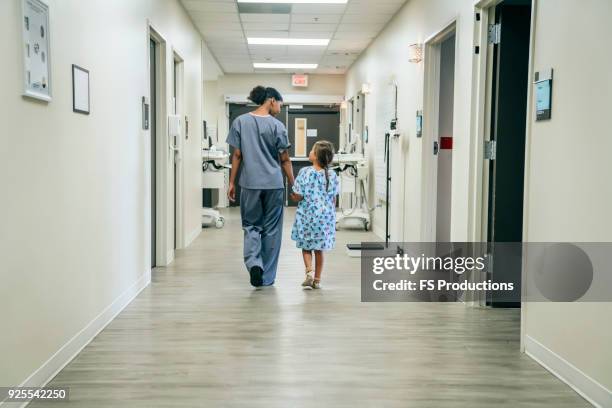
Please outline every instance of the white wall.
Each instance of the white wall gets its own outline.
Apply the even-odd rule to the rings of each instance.
[[[203,81],[212,81],[216,80],[223,75],[223,71],[212,53],[204,41],[202,45],[203,49]]]
[[[0,386],[19,385],[98,316],[108,317],[119,303],[112,303],[137,285],[148,283],[150,259],[149,244],[149,175],[146,169],[149,155],[149,134],[141,130],[141,97],[149,94],[147,19],[167,41],[169,58],[172,47],[184,59],[185,113],[190,119],[193,135],[187,143],[184,156],[185,215],[183,229],[186,241],[199,231],[200,223],[200,130],[202,107],[201,38],[177,0],[100,0],[83,2],[78,0],[50,0],[53,101],[48,104],[22,98],[21,0],[2,0],[0,4],[0,52],[4,61],[0,78],[0,115],[3,126],[0,135],[0,184],[2,188],[0,242],[0,320],[3,326],[0,337]],[[71,66],[73,62],[91,71],[91,114],[87,116],[72,113]]]
[[[538,0],[533,57],[536,70],[555,68],[552,121],[531,124],[527,147],[526,194],[524,240],[529,241],[612,241],[612,219],[609,210],[612,199],[612,185],[605,177],[611,173],[609,154],[612,144],[608,120],[612,95],[611,54],[601,51],[608,48],[612,30],[608,20],[612,14],[612,3],[607,0],[589,0],[579,3],[568,0]],[[404,175],[394,179],[391,216],[405,214],[404,230],[399,226],[391,230],[393,239],[421,240],[422,158],[423,150],[432,148],[415,137],[415,111],[423,108],[423,64],[412,64],[407,61],[407,46],[413,43],[421,43],[456,19],[457,44],[456,55],[453,145],[451,240],[456,241],[470,240],[469,210],[471,198],[469,188],[474,176],[470,174],[470,157],[476,147],[470,132],[470,118],[474,35],[474,0],[410,0],[347,73],[347,97],[355,96],[363,83],[370,83],[372,91],[367,100],[366,121],[371,131],[368,152],[371,162],[375,156],[374,138],[382,136],[385,128],[379,119],[382,91],[392,78],[399,86],[399,126],[403,138],[394,146],[394,175]],[[553,371],[603,406],[612,406],[612,342],[612,303],[523,304],[523,339],[527,339],[527,351],[554,363]],[[384,226],[384,214],[382,209],[375,213],[375,228],[380,232]],[[567,30],[570,21],[573,29]]]
[[[612,242],[612,217],[609,212],[612,199],[612,184],[608,181],[612,170],[609,154],[612,148],[609,120],[612,95],[612,54],[601,50],[608,49],[612,31],[609,20],[612,15],[612,3],[608,0],[587,0],[579,3],[568,0],[538,0],[535,26],[534,71],[554,68],[552,120],[531,123],[528,138],[528,165],[526,173],[525,241]],[[601,406],[612,406],[612,328],[612,303],[582,303],[560,304],[529,303],[523,305],[524,335],[538,342],[608,389],[608,401]],[[567,29],[568,21],[572,21],[572,30]],[[580,50],[578,55],[567,50]]]
[[[471,91],[472,46],[473,36],[473,0],[409,0],[366,51],[351,67],[347,74],[347,97],[355,96],[364,82],[371,85],[372,92],[366,99],[366,123],[370,130],[369,142],[366,150],[374,170],[375,138],[384,136],[387,124],[376,118],[381,116],[376,107],[385,104],[381,99],[389,96],[385,90],[392,79],[398,83],[398,125],[402,135],[400,140],[392,143],[392,174],[397,175],[392,180],[391,216],[396,219],[403,217],[404,223],[394,223],[391,227],[392,240],[418,240],[422,238],[421,224],[422,212],[421,206],[422,192],[422,149],[432,150],[430,145],[424,146],[423,139],[416,138],[416,111],[423,109],[423,64],[408,63],[408,45],[415,43],[421,43],[447,26],[456,18],[457,46],[456,53],[454,130],[453,139],[451,239],[455,241],[465,241],[468,237],[468,194],[470,139],[470,111],[468,103]],[[380,235],[384,229],[384,207],[374,211],[374,228]],[[369,191],[370,197],[374,197],[375,187],[370,182]]]

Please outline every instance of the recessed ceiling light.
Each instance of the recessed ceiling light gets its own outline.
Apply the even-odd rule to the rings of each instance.
[[[294,4],[298,3],[305,4],[346,4],[349,0],[237,0],[238,3],[283,3],[288,4],[292,3]]]
[[[293,63],[292,63],[253,63],[253,68],[276,69],[316,69],[318,66],[318,64]]]
[[[330,39],[309,39],[287,38],[247,38],[248,44],[253,45],[292,45],[315,46],[328,46]]]

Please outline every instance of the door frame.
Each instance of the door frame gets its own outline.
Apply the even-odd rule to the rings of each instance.
[[[479,54],[474,56],[474,78],[472,92],[472,128],[474,136],[473,163],[475,181],[474,186],[474,193],[475,197],[472,215],[470,236],[472,240],[478,242],[486,242],[488,233],[489,183],[489,161],[484,160],[484,143],[490,140],[492,125],[491,119],[492,115],[492,95],[494,56],[492,44],[488,44],[488,25],[495,20],[495,7],[504,0],[483,0],[475,5],[475,13],[480,13],[480,21],[474,21],[474,43],[479,45]],[[480,299],[481,304],[485,299]]]
[[[471,111],[471,123],[470,127],[473,138],[473,145],[470,162],[469,211],[468,228],[469,240],[473,242],[486,242],[488,225],[489,165],[484,159],[484,142],[489,139],[491,132],[491,100],[493,57],[492,47],[488,43],[488,26],[490,21],[494,21],[495,15],[495,7],[504,0],[480,0],[474,4],[474,15],[480,13],[480,21],[474,20],[474,45],[479,47],[479,54],[473,53]],[[533,117],[533,88],[528,80],[525,140],[525,155],[523,213],[523,242],[529,241],[527,228],[529,213],[529,195],[530,153]],[[533,78],[535,73],[533,54],[535,46],[535,23],[537,19],[537,12],[538,0],[532,0],[529,53],[529,78]],[[525,305],[521,304],[520,333],[520,351],[525,353]],[[473,305],[483,305],[487,302],[484,292],[471,301]],[[525,269],[523,266],[522,271],[522,281],[526,282]],[[523,285],[523,296],[525,290]]]
[[[149,48],[151,38],[156,44],[156,86],[157,90],[156,101],[156,185],[156,266],[164,266],[170,264],[174,258],[174,251],[172,239],[174,227],[172,202],[174,198],[173,185],[170,181],[172,165],[168,140],[168,114],[171,110],[171,99],[169,89],[168,62],[168,47],[166,39],[155,27],[148,19],[146,25],[146,51],[147,83],[150,83],[150,55]],[[145,237],[147,242],[145,246],[146,264],[149,264],[152,254],[150,253],[152,228],[150,220],[152,216],[150,183],[151,185],[151,147],[148,141],[145,145],[145,167],[146,199],[144,215],[147,219],[145,223]],[[151,98],[150,89],[147,89],[147,96]]]
[[[424,51],[424,69],[423,114],[422,161],[423,165],[421,183],[422,198],[421,225],[421,242],[436,242],[437,188],[437,157],[432,154],[433,143],[437,138],[439,127],[439,101],[440,81],[441,43],[455,34],[455,52],[457,56],[458,38],[458,17],[455,17],[441,29],[437,31],[426,40],[423,45]],[[456,83],[455,84],[452,98],[456,97]],[[455,78],[457,78],[456,71],[459,64],[455,64]]]
[[[490,139],[492,123],[491,123],[493,67],[493,45],[489,45],[487,39],[489,22],[495,21],[495,7],[504,0],[481,0],[475,4],[475,13],[480,13],[480,21],[474,21],[474,44],[479,45],[479,55],[474,54],[472,93],[472,103],[471,132],[474,136],[473,142],[472,157],[470,164],[471,173],[470,198],[469,240],[476,242],[486,242],[488,227],[489,163],[484,160],[484,143]],[[530,124],[533,118],[532,109],[532,86],[529,86],[528,93],[526,124],[525,169],[525,190],[527,192],[529,156]],[[531,33],[529,63],[529,76],[533,78],[534,67],[533,66],[534,28],[537,0],[532,0]],[[525,227],[527,212],[527,197],[524,195],[523,222]]]
[[[173,47],[171,47],[172,80],[173,84],[176,88],[176,113],[181,119],[181,133],[177,143],[178,153],[176,156],[176,166],[173,170],[172,179],[172,197],[171,201],[174,212],[172,219],[174,234],[174,249],[180,249],[184,247],[184,215],[185,211],[184,204],[184,156],[185,138],[187,130],[184,95],[184,60],[178,51]],[[170,103],[172,103],[173,91],[170,94]],[[170,156],[171,165],[173,164]]]

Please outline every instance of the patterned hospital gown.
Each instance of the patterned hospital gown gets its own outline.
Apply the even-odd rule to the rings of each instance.
[[[326,180],[324,170],[316,170],[310,166],[301,169],[296,179],[293,188],[294,192],[303,196],[303,200],[299,202],[296,213],[296,217],[293,227],[291,237],[296,243],[297,248],[309,250],[329,250],[335,247],[335,226],[336,222],[335,205],[335,198],[339,192],[339,182],[336,174],[333,170],[328,170],[329,180],[329,186],[326,192]]]

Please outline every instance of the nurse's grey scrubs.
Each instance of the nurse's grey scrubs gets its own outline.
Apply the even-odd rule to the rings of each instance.
[[[284,183],[279,158],[279,154],[290,147],[285,126],[273,116],[260,116],[247,113],[235,119],[229,132],[226,142],[230,145],[241,150],[242,156],[242,165],[239,182],[241,188],[240,201],[240,209],[244,234],[244,262],[248,270],[255,266],[261,267],[263,271],[263,286],[274,284],[282,238],[282,225],[284,202]]]

